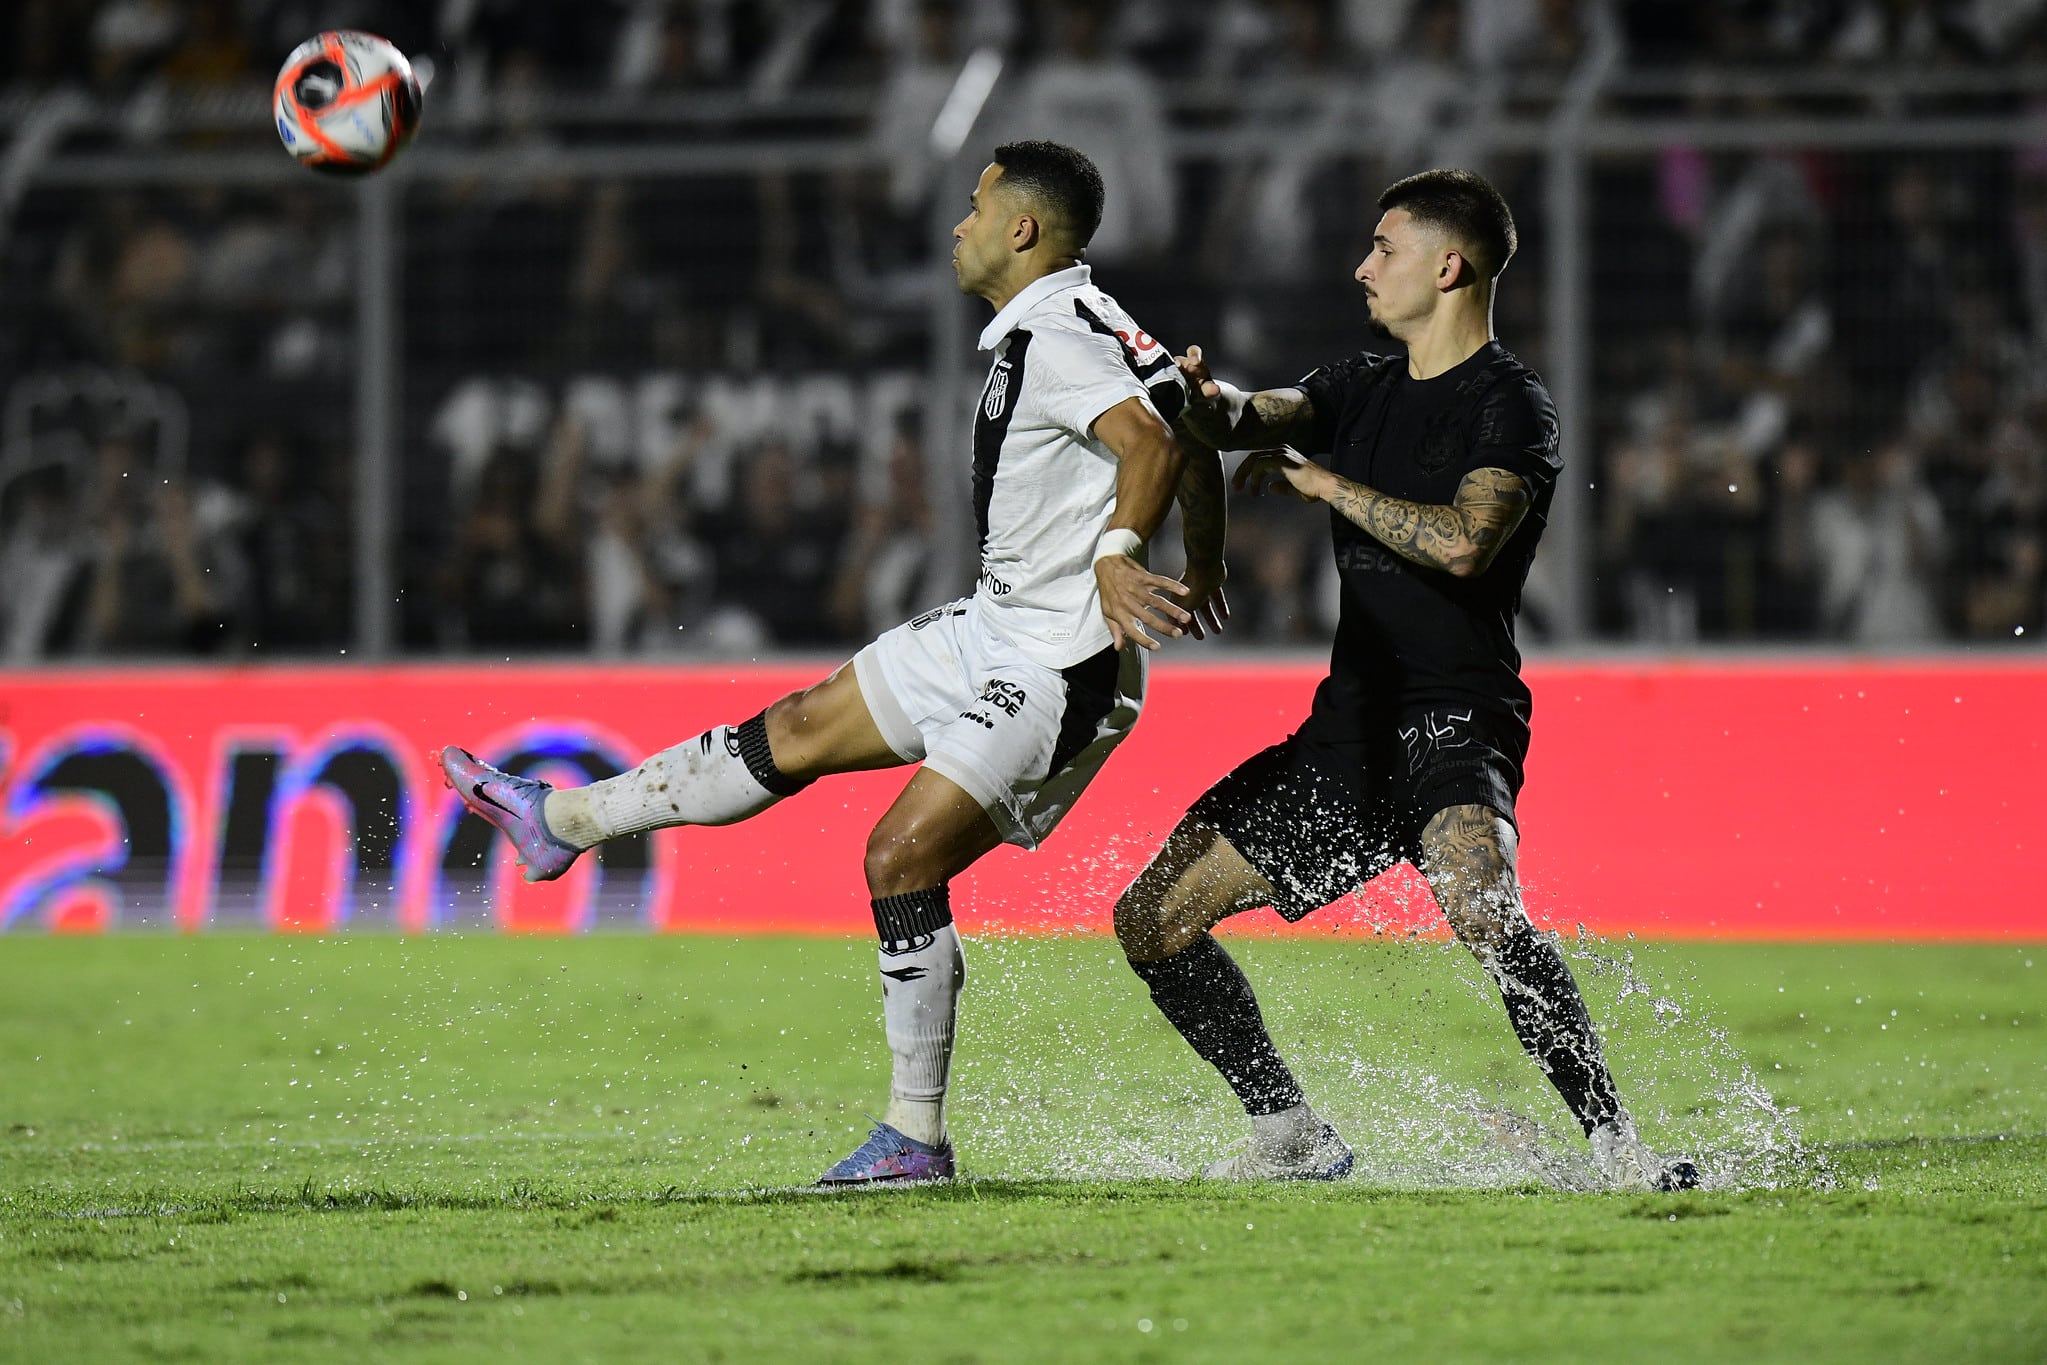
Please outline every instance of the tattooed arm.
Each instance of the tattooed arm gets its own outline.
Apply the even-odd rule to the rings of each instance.
[[[1270,482],[1304,500],[1327,502],[1343,516],[1405,559],[1464,579],[1482,574],[1522,521],[1533,500],[1527,480],[1500,468],[1482,468],[1463,476],[1450,505],[1419,503],[1392,497],[1342,477],[1288,450],[1265,450],[1249,456],[1237,470],[1233,486],[1257,494]]]
[[[1178,419],[1182,429],[1216,450],[1239,450],[1282,445],[1302,445],[1314,419],[1313,403],[1302,389],[1293,387],[1246,394],[1215,381],[1207,368],[1200,347],[1191,345],[1185,355],[1174,358],[1189,387],[1189,400]]]

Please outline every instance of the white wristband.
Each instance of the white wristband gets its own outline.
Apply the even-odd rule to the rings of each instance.
[[[1215,401],[1225,420],[1228,431],[1235,431],[1250,400],[1250,394],[1227,383],[1217,380],[1219,394]]]
[[[1144,540],[1133,530],[1126,528],[1113,528],[1104,532],[1098,541],[1094,557],[1095,561],[1115,555],[1135,558],[1144,546]]]

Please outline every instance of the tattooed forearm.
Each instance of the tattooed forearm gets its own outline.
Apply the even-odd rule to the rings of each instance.
[[[1313,411],[1311,402],[1300,389],[1288,388],[1241,395],[1241,407],[1236,399],[1199,400],[1187,404],[1178,420],[1181,432],[1218,450],[1240,450],[1300,444],[1312,425]]]
[[[1245,449],[1297,444],[1299,436],[1307,430],[1313,418],[1312,403],[1301,389],[1289,388],[1252,393],[1234,432],[1234,448]]]
[[[1226,532],[1227,506],[1221,461],[1215,450],[1182,435],[1180,441],[1185,460],[1176,494],[1182,517],[1183,542],[1189,562],[1218,562],[1223,558]]]
[[[1367,486],[1334,476],[1327,500],[1344,517],[1408,560],[1461,577],[1482,574],[1519,524],[1532,500],[1525,480],[1500,469],[1481,469],[1464,476],[1451,505],[1427,504],[1394,498]]]

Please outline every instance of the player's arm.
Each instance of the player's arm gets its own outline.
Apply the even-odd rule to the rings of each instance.
[[[1227,520],[1227,497],[1222,462],[1217,451],[1182,430],[1175,433],[1186,459],[1176,495],[1181,517],[1186,566],[1182,576],[1189,591],[1181,602],[1193,612],[1191,631],[1198,640],[1222,631],[1230,616],[1223,588],[1227,574],[1224,557]]]
[[[1312,428],[1314,413],[1311,400],[1301,388],[1293,387],[1247,393],[1212,378],[1199,346],[1190,346],[1185,355],[1174,358],[1189,388],[1189,400],[1179,419],[1183,429],[1217,450],[1236,450],[1306,444],[1305,437]]]
[[[1148,627],[1175,639],[1185,633],[1194,616],[1172,598],[1188,598],[1189,585],[1148,571],[1134,556],[1161,524],[1181,482],[1188,459],[1179,441],[1146,400],[1132,395],[1096,417],[1091,432],[1118,460],[1116,510],[1098,544],[1094,566],[1104,616],[1117,650],[1132,641],[1149,650],[1160,644],[1145,632]]]
[[[1304,500],[1325,502],[1387,547],[1412,562],[1465,579],[1483,574],[1524,518],[1533,500],[1528,480],[1501,468],[1481,468],[1464,475],[1450,505],[1420,503],[1393,497],[1340,476],[1289,450],[1264,450],[1250,455],[1236,471],[1234,487],[1257,494],[1270,484],[1283,487]]]

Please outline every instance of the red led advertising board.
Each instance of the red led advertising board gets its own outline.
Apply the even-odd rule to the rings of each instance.
[[[871,933],[860,870],[866,832],[906,779],[904,770],[828,780],[739,827],[666,830],[613,843],[553,885],[520,884],[506,848],[442,786],[432,755],[447,742],[551,780],[574,782],[614,772],[719,722],[736,722],[827,670],[814,666],[509,666],[108,670],[11,674],[0,687],[0,926],[13,930],[179,929],[576,931],[611,927],[728,932]],[[1555,662],[1530,666],[1536,732],[1519,813],[1527,904],[1539,924],[1669,938],[2047,939],[2041,703],[2047,700],[2047,662]],[[1298,723],[1321,671],[1313,664],[1164,662],[1155,671],[1146,715],[1074,812],[1037,853],[1001,849],[954,886],[964,927],[1032,932],[1107,931],[1112,900],[1205,785]],[[1402,866],[1293,932],[1437,932],[1441,921],[1423,883]]]

